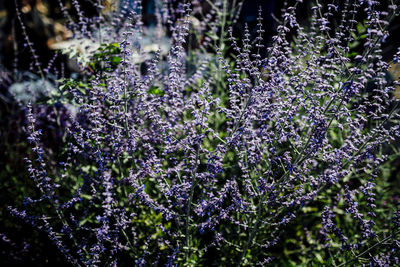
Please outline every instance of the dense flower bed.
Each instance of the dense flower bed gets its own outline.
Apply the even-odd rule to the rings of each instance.
[[[392,62],[382,60],[382,48],[389,35],[388,27],[399,11],[397,4],[378,1],[349,0],[339,4],[314,3],[309,24],[299,24],[296,11],[303,4],[300,0],[285,5],[275,35],[268,45],[264,40],[261,8],[255,32],[246,26],[239,35],[232,30],[242,5],[225,1],[197,1],[187,4],[164,1],[155,5],[156,24],[151,27],[142,25],[140,1],[136,1],[133,8],[126,6],[91,19],[83,17],[77,0],[72,2],[79,15],[77,21],[68,20],[76,45],[70,45],[62,52],[77,60],[81,73],[74,77],[63,77],[61,71],[54,74],[51,67],[42,68],[27,34],[25,41],[32,54],[32,70],[38,74],[47,93],[26,105],[26,129],[32,153],[23,156],[37,191],[25,196],[21,205],[7,208],[11,214],[44,233],[73,266],[178,265],[277,265],[322,265],[343,266],[367,264],[374,266],[393,266],[399,264],[399,233],[400,213],[393,197],[396,193],[388,184],[387,171],[396,156],[396,142],[400,136],[398,102],[394,96],[398,76],[388,80],[388,66],[398,64],[400,52],[394,53]],[[52,148],[45,141],[57,129],[58,148]],[[40,123],[44,113],[56,127]],[[49,84],[49,78],[52,74],[58,77]],[[206,3],[210,8],[207,13],[202,12]],[[61,7],[68,18],[68,11],[60,2]]]

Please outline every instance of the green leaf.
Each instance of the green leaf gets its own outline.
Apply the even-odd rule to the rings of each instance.
[[[165,94],[165,92],[157,87],[155,86],[153,86],[146,92],[151,95],[155,95],[164,96]]]
[[[118,65],[121,61],[122,60],[121,57],[116,56],[112,56],[111,58],[110,56],[110,63],[113,65]]]

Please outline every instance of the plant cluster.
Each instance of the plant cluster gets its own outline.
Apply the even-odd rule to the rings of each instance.
[[[27,105],[27,130],[33,153],[26,160],[30,176],[36,185],[38,197],[25,196],[22,208],[9,207],[12,214],[46,233],[53,243],[74,266],[177,265],[275,265],[290,264],[346,266],[354,264],[369,264],[373,266],[393,266],[399,264],[399,236],[400,212],[395,201],[383,193],[383,168],[393,152],[390,147],[400,135],[398,102],[392,94],[399,82],[387,80],[388,63],[382,60],[382,47],[388,37],[388,27],[399,11],[396,4],[361,0],[333,1],[329,4],[315,3],[309,25],[300,25],[295,11],[303,2],[299,0],[285,5],[276,34],[269,45],[264,42],[261,9],[255,37],[246,26],[242,36],[237,37],[232,29],[241,6],[227,1],[207,2],[211,10],[203,14],[202,0],[186,4],[170,1],[156,2],[156,24],[151,30],[142,24],[140,1],[135,1],[133,9],[122,6],[120,13],[104,14],[90,22],[79,11],[79,2],[73,1],[79,15],[78,23],[70,22],[77,40],[90,40],[95,48],[80,60],[82,73],[79,78],[59,77],[59,87],[43,102],[54,108],[51,113],[63,130],[61,150],[50,154],[41,135],[49,136],[36,124],[37,103]],[[392,60],[397,64],[400,57],[400,49]],[[158,49],[149,48],[149,39]],[[44,79],[48,72],[40,72]]]

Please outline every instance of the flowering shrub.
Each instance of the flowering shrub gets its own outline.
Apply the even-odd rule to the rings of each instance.
[[[124,8],[120,16],[95,18],[95,30],[89,30],[89,22],[81,15],[75,27],[77,39],[88,38],[100,44],[90,56],[90,62],[82,61],[83,79],[63,79],[50,104],[73,106],[77,111],[63,118],[66,133],[62,151],[56,155],[48,155],[41,139],[42,130],[37,127],[33,105],[28,105],[28,139],[33,147],[34,157],[26,159],[29,173],[42,197],[34,199],[26,196],[23,210],[10,207],[10,212],[45,232],[72,265],[109,266],[130,264],[145,265],[219,265],[313,264],[341,266],[360,263],[382,266],[397,265],[399,254],[399,212],[393,204],[384,209],[378,199],[381,167],[388,160],[383,146],[395,141],[400,132],[398,104],[392,93],[398,81],[390,82],[385,77],[389,64],[382,60],[382,45],[388,37],[387,27],[398,11],[398,6],[360,0],[328,5],[314,4],[310,26],[301,26],[296,20],[296,8],[302,1],[285,6],[277,33],[268,47],[264,47],[261,15],[254,40],[246,26],[241,38],[236,38],[229,24],[235,21],[236,13],[227,11],[237,5],[217,2],[196,29],[191,25],[201,4],[196,1],[192,5],[163,2],[156,13],[158,22],[153,35],[145,30],[141,22],[139,2],[130,12]],[[160,35],[166,27],[171,32],[168,51],[157,50],[154,54],[143,46],[143,37],[160,43]],[[300,251],[294,258],[278,251],[288,248],[292,239]],[[199,40],[197,49],[189,40],[211,29],[219,35],[210,34]],[[365,16],[365,32],[362,37],[356,30]],[[362,43],[362,51],[357,53],[351,48],[356,40]],[[396,64],[400,55],[399,51],[394,57]]]

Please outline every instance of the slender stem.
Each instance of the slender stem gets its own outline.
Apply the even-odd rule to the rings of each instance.
[[[190,249],[191,251],[190,244],[189,226],[190,220],[191,206],[192,204],[195,186],[195,180],[198,166],[199,156],[200,145],[199,143],[196,151],[195,166],[192,171],[191,186],[188,202],[185,220],[185,240],[186,244],[185,257],[186,263],[190,257]]]
[[[126,56],[127,50],[126,52],[126,47],[128,40],[128,36],[126,36],[123,46],[123,67],[124,83],[123,87],[124,92],[123,93],[124,103],[123,107],[124,111],[124,125],[127,136],[130,138],[129,125],[127,114],[128,110],[128,106],[127,87],[127,76],[126,71],[127,73],[126,66],[127,62],[126,61]]]
[[[22,30],[27,46],[28,46],[33,58],[34,62],[35,65],[43,81],[45,80],[45,77],[39,63],[38,58],[33,47],[28,35],[26,31],[26,27],[23,22],[21,17],[21,13],[19,9],[19,4],[18,6],[17,0],[14,0],[16,9],[16,14]]]
[[[219,47],[222,51],[223,49],[223,47],[222,47],[224,43],[225,31],[226,22],[227,12],[227,0],[224,0],[223,3],[222,20],[220,36],[220,42]]]
[[[186,214],[185,219],[185,240],[186,244],[185,257],[187,263],[191,255],[191,253],[189,227],[190,219],[191,207],[193,199],[194,194],[194,190],[197,185],[196,180],[196,176],[197,170],[199,165],[200,155],[201,142],[199,142],[196,149],[195,166],[192,171],[191,176],[191,185],[188,202]],[[205,113],[205,109],[202,114],[201,120],[200,133],[203,128]]]
[[[337,266],[339,267],[343,266],[347,266],[347,265],[361,257],[376,247],[382,244],[390,239],[395,237],[396,235],[400,233],[400,229],[393,234],[383,239],[369,248],[359,254],[350,260],[346,262],[339,265]]]
[[[262,196],[262,200],[261,198],[260,201],[257,206],[257,214],[256,221],[248,238],[246,245],[243,250],[240,258],[237,265],[239,267],[241,264],[243,260],[246,255],[247,251],[251,246],[254,238],[258,229],[259,224],[261,219],[261,211],[264,198]]]

